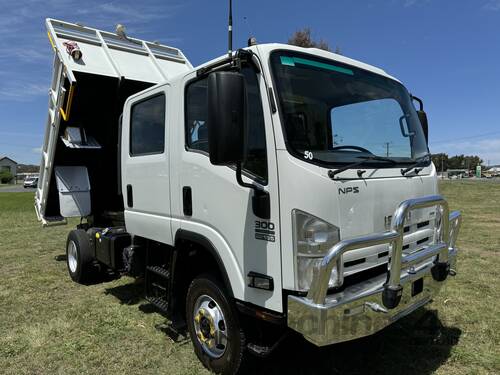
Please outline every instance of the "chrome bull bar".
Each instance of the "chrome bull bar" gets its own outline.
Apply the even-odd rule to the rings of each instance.
[[[334,282],[335,287],[341,287],[344,281],[343,272],[343,254],[349,251],[376,245],[389,244],[390,248],[390,259],[387,278],[382,295],[382,302],[386,308],[391,309],[397,307],[401,299],[403,289],[400,283],[402,269],[409,267],[432,257],[437,256],[431,269],[433,279],[437,281],[444,281],[450,272],[450,265],[448,261],[448,251],[454,248],[461,222],[461,212],[455,211],[450,214],[447,201],[441,195],[432,195],[403,201],[396,210],[391,221],[391,229],[385,232],[341,241],[332,247],[320,264],[314,271],[311,287],[306,298],[315,304],[320,305],[324,304],[328,290],[330,278],[335,265],[337,269],[336,278]],[[417,209],[432,207],[438,206],[437,228],[434,243],[419,251],[408,255],[403,255],[403,247],[404,225],[410,211]]]

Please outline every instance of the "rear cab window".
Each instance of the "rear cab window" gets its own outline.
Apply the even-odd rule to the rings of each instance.
[[[133,156],[160,154],[165,151],[165,94],[159,94],[148,98],[147,98],[133,105],[131,109],[130,132],[130,155]]]

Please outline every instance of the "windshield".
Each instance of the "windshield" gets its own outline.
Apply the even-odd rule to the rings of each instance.
[[[277,51],[272,54],[271,62],[281,109],[287,146],[290,152],[309,162],[328,165],[352,163],[360,160],[360,156],[373,155],[389,158],[400,164],[412,163],[428,154],[427,144],[417,115],[409,94],[403,86],[396,81],[362,69],[335,61],[290,51]],[[367,159],[366,164],[380,163],[380,167],[394,167],[394,163],[381,163],[377,158]]]

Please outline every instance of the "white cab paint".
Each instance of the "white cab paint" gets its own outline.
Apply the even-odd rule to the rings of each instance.
[[[277,311],[283,312],[282,289],[295,290],[295,262],[293,253],[292,210],[299,209],[314,215],[339,227],[342,239],[384,230],[385,217],[392,214],[399,203],[406,199],[437,193],[437,178],[433,165],[422,170],[418,177],[401,177],[400,168],[368,169],[365,180],[356,180],[347,182],[333,181],[327,175],[328,169],[305,162],[290,155],[286,150],[279,112],[272,113],[268,89],[273,87],[269,65],[263,62],[259,78],[265,118],[269,182],[265,188],[271,196],[271,221],[276,227],[276,242],[256,241],[254,233],[256,218],[251,209],[251,191],[237,184],[234,168],[211,165],[207,154],[186,150],[184,90],[188,82],[196,78],[196,69],[169,80],[167,127],[169,147],[166,155],[148,160],[136,161],[126,156],[122,158],[124,172],[137,182],[144,177],[150,182],[144,184],[140,193],[134,189],[134,201],[138,193],[148,195],[140,198],[147,209],[126,209],[127,228],[131,233],[172,243],[179,229],[195,232],[205,237],[216,249],[225,267],[235,298]],[[249,47],[264,62],[268,62],[271,51],[282,49],[302,51],[353,65],[393,79],[382,70],[348,58],[325,51],[277,44],[268,44]],[[381,264],[388,259],[376,257],[385,248],[374,247],[355,251],[346,256],[346,261],[364,257],[368,260],[365,264],[346,271],[346,275]],[[274,277],[274,291],[270,292],[247,287],[246,276],[250,270]],[[182,189],[185,185],[192,187],[193,213],[191,217],[184,216],[182,209]],[[169,200],[165,193],[167,180],[160,165],[162,161],[169,165],[171,215],[160,215],[158,211]],[[358,186],[360,193],[350,196],[339,196],[338,187]],[[420,220],[429,218],[433,226],[431,209],[414,216]],[[146,95],[151,95],[151,91],[133,97],[126,104],[125,114],[133,102]],[[171,234],[165,237],[158,235],[166,226],[171,225]],[[342,177],[356,177],[354,169],[343,172]],[[124,131],[122,144],[127,145],[128,139]],[[154,90],[163,90],[168,85],[158,85]],[[252,181],[245,176],[246,183]]]
[[[172,245],[173,241],[171,228],[170,183],[169,161],[171,155],[168,146],[170,127],[169,100],[170,92],[168,83],[142,92],[132,97],[126,102],[122,123],[121,157],[122,169],[122,189],[124,197],[125,219],[127,231],[153,240]],[[132,105],[163,93],[166,101],[165,112],[165,145],[163,153],[148,155],[141,155],[131,156],[130,151],[130,118]],[[132,187],[133,206],[129,208],[127,200],[127,185]]]
[[[252,190],[237,185],[234,168],[212,165],[207,154],[185,150],[184,146],[186,137],[184,131],[184,95],[178,95],[180,101],[177,106],[180,110],[178,121],[180,125],[171,129],[177,133],[172,138],[177,145],[172,145],[172,177],[178,180],[172,183],[172,191],[177,191],[172,200],[174,220],[173,230],[182,229],[202,234],[216,247],[224,264],[236,298],[278,311],[282,311],[281,260],[279,226],[278,176],[270,109],[268,104],[266,83],[264,77],[259,75],[259,84],[265,120],[269,183],[265,186],[271,197],[271,220],[265,220],[273,223],[277,234],[274,243],[255,239],[255,221],[262,220],[254,215],[252,208]],[[250,270],[273,277],[274,288],[272,292],[248,287],[246,277]],[[192,187],[193,207],[193,214],[190,218],[183,215],[182,206],[182,189],[185,185]],[[193,73],[185,76],[179,84],[172,86],[179,92],[183,92],[187,83],[197,76]],[[253,181],[244,176],[244,180],[249,183]]]

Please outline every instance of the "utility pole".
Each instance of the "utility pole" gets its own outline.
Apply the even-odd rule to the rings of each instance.
[[[444,156],[442,153],[441,158],[441,176],[443,180],[444,178]]]
[[[390,151],[389,153],[390,142],[384,142],[384,144],[386,148],[386,157],[389,157]]]

